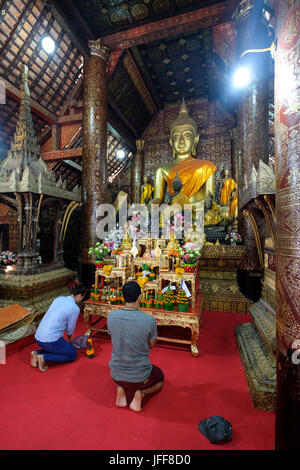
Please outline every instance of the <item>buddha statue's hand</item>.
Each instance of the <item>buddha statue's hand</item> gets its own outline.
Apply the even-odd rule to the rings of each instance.
[[[173,197],[171,205],[177,204],[184,208],[184,206],[189,204],[190,202],[187,196],[181,192],[180,193]]]

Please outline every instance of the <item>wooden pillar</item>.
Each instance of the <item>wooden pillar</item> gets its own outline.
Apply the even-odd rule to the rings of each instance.
[[[260,53],[248,53],[244,57],[242,65],[250,68],[252,79],[247,88],[240,93],[237,114],[238,141],[240,158],[239,163],[239,199],[245,188],[245,178],[249,182],[253,165],[258,171],[259,159],[268,164],[268,144],[269,140],[268,113],[269,94],[268,89],[268,73],[270,56],[270,52]],[[236,12],[236,24],[238,51],[238,58],[247,50],[266,48],[268,44],[268,25],[261,11],[256,11],[255,2],[249,1],[246,9],[243,1],[241,2]],[[246,248],[245,268],[251,270],[259,270],[260,266],[258,253],[251,224],[243,216],[240,220],[240,229]]]
[[[89,41],[90,53],[90,57],[84,61],[84,66],[83,79],[84,83],[83,98],[83,145],[82,168],[82,206],[83,210],[82,229],[82,280],[88,285],[93,284],[93,266],[88,254],[89,247],[94,246],[97,241],[96,228],[97,223],[96,212],[98,205],[102,204],[106,202],[107,183],[107,91],[106,70],[108,55],[108,49],[101,44],[100,40]]]
[[[60,150],[60,142],[61,130],[59,125],[57,124],[53,124],[51,127],[51,150],[54,151]]]
[[[144,146],[145,140],[137,140],[136,145],[137,151],[133,159],[131,166],[131,198],[133,203],[139,204],[141,196],[141,186],[143,183],[143,179],[144,157]]]
[[[300,298],[299,294],[300,264],[300,147],[299,139],[300,127],[300,116],[299,103],[300,97],[299,78],[299,52],[300,40],[299,3],[279,0],[277,7],[277,19],[276,34],[278,42],[275,60],[275,128],[276,194],[276,292],[277,374],[276,436],[275,441],[275,450],[299,450],[300,394],[300,349],[297,353],[295,339],[300,344]]]

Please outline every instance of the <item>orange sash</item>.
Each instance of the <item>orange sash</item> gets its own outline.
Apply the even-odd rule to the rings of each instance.
[[[197,159],[190,156],[175,167],[171,170],[169,174],[167,179],[169,191],[171,195],[175,194],[172,185],[177,172],[182,184],[181,192],[189,198],[199,191],[199,190],[212,174],[214,174],[217,169],[213,163],[209,161]]]
[[[236,195],[232,200],[230,204],[229,215],[230,216],[234,217],[235,216],[235,212],[237,207],[238,200],[238,196]]]

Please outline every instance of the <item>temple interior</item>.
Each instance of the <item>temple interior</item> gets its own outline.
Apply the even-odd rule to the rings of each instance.
[[[128,278],[137,280],[143,291],[141,307],[156,318],[158,325],[179,325],[189,331],[186,354],[201,362],[199,331],[206,329],[201,312],[243,315],[250,320],[236,325],[232,333],[253,409],[275,414],[274,450],[299,448],[297,427],[300,417],[300,331],[299,302],[300,260],[299,61],[299,0],[36,0],[1,0],[0,8],[0,345],[7,348],[33,336],[40,321],[54,299],[69,292],[70,287],[80,280],[90,292],[81,306],[81,314],[92,338],[98,331],[92,320],[105,317],[112,305],[121,305],[121,288]],[[106,225],[106,211],[114,213],[114,225]],[[166,340],[175,343],[172,333]]]

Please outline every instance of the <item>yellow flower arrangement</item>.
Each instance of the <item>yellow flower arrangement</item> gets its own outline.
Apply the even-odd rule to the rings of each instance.
[[[175,271],[178,277],[181,278],[183,277],[181,276],[185,273],[185,269],[183,268],[179,268],[181,267],[177,268],[176,267]]]
[[[143,279],[140,275],[138,279],[137,278],[137,282],[140,286],[142,290],[143,289],[148,280],[148,277],[143,277]]]
[[[103,268],[104,274],[107,278],[108,275],[109,277],[113,268],[113,265],[104,265]]]

